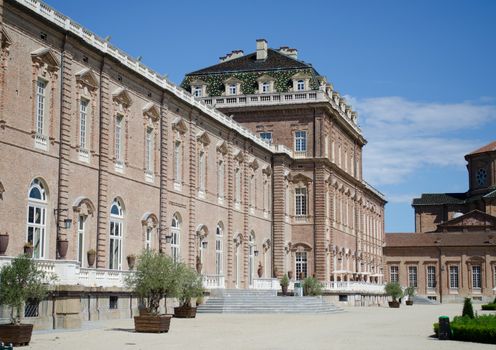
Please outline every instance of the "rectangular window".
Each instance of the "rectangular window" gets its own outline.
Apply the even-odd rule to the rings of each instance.
[[[199,157],[198,169],[199,173],[199,184],[198,182],[199,187],[199,191],[205,191],[206,175],[206,167],[205,152],[200,150]]]
[[[24,313],[24,317],[28,318],[31,317],[38,317],[39,315],[39,306],[40,302],[38,300],[32,299],[28,299],[25,304]]]
[[[296,131],[295,134],[295,151],[298,152],[306,152],[307,148],[306,139],[307,138],[306,131]]]
[[[85,216],[80,215],[78,221],[77,236],[78,234],[78,262],[79,262],[82,267],[84,263],[84,241],[85,221]]]
[[[298,279],[302,279],[307,277],[307,252],[296,252],[295,256],[296,264],[295,268],[296,274],[296,278]]]
[[[263,82],[262,85],[262,93],[269,93],[270,91],[270,83],[268,82]]]
[[[474,265],[476,266],[472,266],[472,288],[475,289],[481,289],[481,266],[479,265]]]
[[[409,266],[408,269],[408,285],[411,287],[417,287],[417,266]]]
[[[436,270],[435,266],[428,266],[427,269],[427,287],[432,289],[436,287]]]
[[[80,148],[84,150],[88,149],[87,148],[87,115],[88,101],[82,99],[80,102]]]
[[[174,180],[177,184],[181,182],[181,142],[177,141],[176,141],[174,145]]]
[[[458,266],[454,265],[450,266],[449,268],[450,288],[453,289],[458,289],[459,287],[459,270]]]
[[[216,240],[216,274],[218,275],[222,275],[223,273],[222,264],[223,266],[222,257],[223,253],[222,242],[222,237],[217,237]]]
[[[116,296],[110,296],[109,299],[109,309],[118,309],[118,297]]]
[[[229,95],[236,95],[237,93],[237,86],[236,84],[232,84],[230,85],[229,86]]]
[[[307,193],[306,188],[296,188],[295,191],[295,215],[298,217],[306,216],[307,214]]]
[[[122,160],[122,124],[123,116],[119,115],[115,117],[115,157],[116,161],[121,162]]]
[[[152,249],[152,239],[153,227],[146,227],[145,247],[145,249],[149,251],[150,250]]]
[[[399,283],[399,267],[397,266],[390,266],[390,282],[395,283]]]
[[[297,83],[297,91],[301,91],[305,90],[305,81],[303,80],[298,80]]]
[[[202,97],[203,93],[203,91],[202,86],[194,86],[193,93],[194,96],[197,97]]]
[[[153,171],[153,142],[153,129],[149,127],[148,127],[146,131],[146,137],[145,144],[146,142],[145,155],[145,167],[147,172],[152,173]]]
[[[123,226],[122,222],[111,220],[110,223],[110,235],[109,248],[110,252],[109,257],[109,269],[122,270],[122,234]]]
[[[260,138],[266,142],[270,144],[272,144],[272,132],[261,132],[260,134]]]
[[[223,199],[224,197],[224,183],[225,179],[224,174],[224,163],[223,161],[219,161],[218,166],[218,198]]]
[[[45,102],[46,98],[45,95],[47,83],[43,80],[39,79],[37,82],[36,99],[36,132],[40,135],[44,135],[44,126],[45,106]]]

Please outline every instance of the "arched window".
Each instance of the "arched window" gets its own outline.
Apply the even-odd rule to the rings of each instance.
[[[46,235],[47,203],[47,192],[44,184],[41,179],[36,178],[31,183],[28,195],[28,205],[27,228],[27,241],[33,245],[33,258],[45,258],[46,244]]]
[[[216,229],[216,257],[215,261],[216,265],[216,274],[218,275],[222,275],[223,273],[223,226],[222,222],[219,222]]]
[[[180,239],[181,221],[180,217],[178,213],[177,213],[173,215],[171,226],[171,236],[172,234],[171,243],[171,255],[174,261],[178,262],[180,259]]]
[[[122,244],[124,233],[123,235],[124,212],[123,206],[120,200],[116,198],[112,203],[110,213],[110,222],[109,245],[109,269],[122,270]]]

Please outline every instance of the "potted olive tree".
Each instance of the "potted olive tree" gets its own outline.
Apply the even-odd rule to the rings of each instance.
[[[168,314],[160,314],[160,302],[168,296],[172,296],[177,295],[178,282],[177,277],[177,265],[171,257],[154,251],[145,251],[138,257],[138,261],[134,271],[126,277],[126,285],[136,293],[138,297],[143,303],[144,310],[139,315],[134,317],[135,329],[138,332],[146,332],[157,333],[168,332],[172,315]]]
[[[204,290],[201,276],[194,270],[183,263],[178,264],[178,280],[177,297],[179,300],[179,306],[174,308],[174,317],[181,318],[196,318],[196,308],[192,306],[191,302],[192,298],[199,298],[203,296]]]
[[[412,306],[413,304],[413,298],[415,294],[415,288],[411,286],[410,286],[405,289],[404,294],[407,295],[406,305]]]
[[[0,304],[10,307],[10,324],[4,324],[0,325],[0,342],[11,343],[17,346],[28,345],[30,341],[33,328],[33,324],[22,324],[21,319],[24,304],[29,300],[41,301],[48,294],[48,285],[54,278],[49,276],[37,266],[35,262],[26,255],[22,255],[13,259],[10,265],[4,266],[0,272]]]
[[[394,282],[390,282],[386,284],[385,289],[386,295],[390,296],[393,300],[389,302],[389,307],[392,308],[399,308],[401,303],[397,300],[403,296],[403,292],[400,285],[398,283]]]
[[[289,284],[289,279],[287,275],[285,273],[281,279],[280,281],[280,285],[282,289],[282,293],[283,295],[287,295],[288,288]]]

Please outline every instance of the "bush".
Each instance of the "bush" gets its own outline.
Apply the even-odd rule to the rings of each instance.
[[[438,324],[437,322],[433,324],[433,330],[436,337],[439,337],[439,322]]]
[[[303,283],[304,295],[308,295],[313,296],[321,295],[322,293],[323,286],[322,285],[316,278],[312,277],[308,277],[304,279]]]
[[[202,277],[194,270],[183,263],[179,263],[177,270],[178,286],[176,295],[179,300],[180,306],[185,307],[191,307],[191,299],[196,298],[203,297],[204,290],[202,281]]]
[[[400,285],[398,283],[394,282],[388,282],[385,287],[385,291],[387,295],[392,297],[394,302],[395,301],[403,296],[403,292]]]
[[[452,339],[456,340],[476,342],[483,343],[496,344],[496,315],[485,315],[472,318],[467,316],[455,317],[451,323]]]
[[[281,287],[287,287],[289,284],[289,279],[287,275],[286,274],[281,278],[280,283]]]
[[[481,306],[482,308],[482,310],[486,310],[487,311],[492,310],[496,310],[496,303],[492,303],[488,304],[485,304]]]
[[[474,313],[472,303],[470,298],[465,298],[464,303],[462,314],[462,318],[463,317],[465,316],[473,319],[474,317]]]

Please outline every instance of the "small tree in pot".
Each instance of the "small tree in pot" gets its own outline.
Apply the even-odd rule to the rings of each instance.
[[[134,271],[126,277],[126,285],[133,290],[144,304],[144,308],[146,312],[142,315],[134,317],[136,332],[156,332],[154,333],[168,332],[172,315],[160,314],[160,301],[168,296],[172,296],[177,294],[178,283],[177,274],[177,265],[170,257],[163,254],[151,251],[144,251],[138,258],[138,262]]]
[[[22,255],[13,259],[10,265],[4,266],[0,272],[0,304],[9,306],[11,310],[10,315],[10,324],[0,325],[0,341],[6,343],[11,343],[15,345],[28,345],[30,341],[33,327],[33,324],[21,324],[21,316],[23,312],[23,306],[27,300],[40,300],[44,299],[48,291],[48,284],[56,278],[49,276],[37,266],[35,262],[26,255]]]
[[[174,307],[174,317],[181,318],[195,318],[196,314],[196,308],[191,305],[192,298],[199,298],[203,296],[204,290],[201,275],[183,263],[179,263],[178,266],[178,282],[177,297],[179,300],[179,307]]]
[[[415,294],[415,288],[412,286],[410,286],[405,289],[404,294],[408,296],[408,298],[406,301],[406,305],[413,305],[413,298]]]
[[[400,285],[398,283],[394,282],[390,282],[386,284],[385,289],[386,295],[391,296],[393,300],[389,302],[389,307],[394,308],[399,308],[400,306],[398,299],[402,297],[403,296],[403,292]]]
[[[285,295],[287,294],[288,287],[289,285],[289,279],[287,275],[286,274],[281,278],[280,283],[282,290],[282,294]]]

